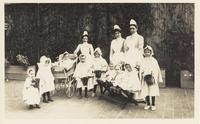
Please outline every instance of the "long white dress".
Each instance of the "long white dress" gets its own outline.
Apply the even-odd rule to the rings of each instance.
[[[136,33],[134,34],[126,37],[126,38],[124,42],[125,57],[125,61],[129,61],[130,62],[134,65],[134,63],[138,65],[140,65],[143,58],[143,54],[144,38],[142,36]]]
[[[153,74],[155,80],[155,84],[154,84],[150,86],[147,85],[145,81],[144,83],[144,79],[143,82],[141,95],[142,97],[151,96],[158,96],[160,95],[159,90],[158,82],[163,82],[161,73],[159,65],[157,61],[154,57],[145,57],[142,62],[141,69],[144,73],[143,75],[145,76],[145,75],[149,74]]]
[[[39,104],[40,102],[40,96],[41,96],[39,92],[39,89],[34,87],[30,84],[32,84],[32,79],[31,77],[27,77],[24,84],[23,91],[23,100],[25,104],[30,105]]]
[[[86,62],[85,63],[79,62],[77,65],[73,75],[73,77],[75,77],[77,81],[77,88],[79,88],[83,87],[83,82],[82,84],[81,78],[91,76],[93,75],[92,72],[91,64],[90,64]],[[88,90],[89,89],[92,87],[89,86]],[[89,80],[88,82],[90,82]],[[87,84],[89,85],[91,84]]]
[[[39,67],[36,77],[40,79],[40,93],[43,94],[43,93],[55,90],[54,77],[51,71],[51,64],[46,65],[43,63],[38,63],[38,67]]]
[[[122,60],[123,62],[124,53],[123,52],[123,48],[124,40],[126,40],[121,37],[113,40],[112,40],[110,48],[110,62],[111,62],[115,65],[119,64]]]

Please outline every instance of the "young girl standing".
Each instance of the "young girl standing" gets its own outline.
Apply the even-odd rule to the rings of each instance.
[[[55,90],[54,79],[54,77],[51,71],[52,64],[51,63],[51,59],[46,57],[47,56],[42,56],[40,59],[40,63],[38,63],[38,67],[39,67],[37,74],[37,76],[40,80],[40,93],[42,94],[43,100],[44,103],[53,102],[52,98],[51,97],[50,92]]]
[[[156,110],[155,100],[156,96],[159,96],[159,88],[158,83],[163,81],[162,78],[160,69],[159,65],[157,61],[153,56],[154,54],[153,50],[151,46],[146,46],[144,49],[144,58],[142,62],[141,69],[141,70],[143,73],[143,77],[144,77],[141,95],[144,97],[145,97],[147,105],[143,108],[146,110],[151,108],[151,110]],[[147,79],[146,81],[147,77],[150,77],[151,81],[150,80],[151,84]]]
[[[28,77],[26,79],[24,84],[23,93],[23,100],[28,106],[29,104],[29,109],[33,109],[34,108],[34,104],[36,108],[40,108],[39,104],[40,102],[40,97],[39,88],[35,76],[35,70],[31,68],[27,70]]]

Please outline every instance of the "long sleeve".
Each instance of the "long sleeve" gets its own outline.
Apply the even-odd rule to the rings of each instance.
[[[144,42],[144,38],[141,36],[140,35],[138,47],[139,51],[143,52]]]
[[[94,49],[92,45],[90,45],[90,53],[93,58],[94,55]]]
[[[113,43],[111,41],[110,52],[110,61],[112,61],[112,57],[114,52],[113,49],[113,44],[112,46]]]
[[[121,52],[125,53],[125,39],[122,44]]]
[[[80,50],[80,43],[75,50],[74,53],[74,54],[78,55],[77,54]]]

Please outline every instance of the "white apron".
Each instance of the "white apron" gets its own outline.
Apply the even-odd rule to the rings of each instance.
[[[51,65],[46,66],[42,65],[44,64],[38,63],[38,67],[39,67],[36,77],[39,78],[40,78],[40,93],[43,94],[43,93],[55,90],[54,77],[51,71]]]

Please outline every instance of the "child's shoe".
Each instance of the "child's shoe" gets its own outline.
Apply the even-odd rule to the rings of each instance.
[[[40,109],[40,107],[37,103],[36,106],[36,108]]]
[[[92,97],[95,97],[97,95],[94,93],[92,93]]]
[[[147,105],[143,108],[146,110],[150,109],[151,107],[148,105]]]
[[[48,100],[44,99],[43,98],[43,103],[48,103]]]
[[[151,110],[154,111],[156,110],[156,106],[151,106]]]
[[[29,105],[29,109],[33,109],[33,105]]]

